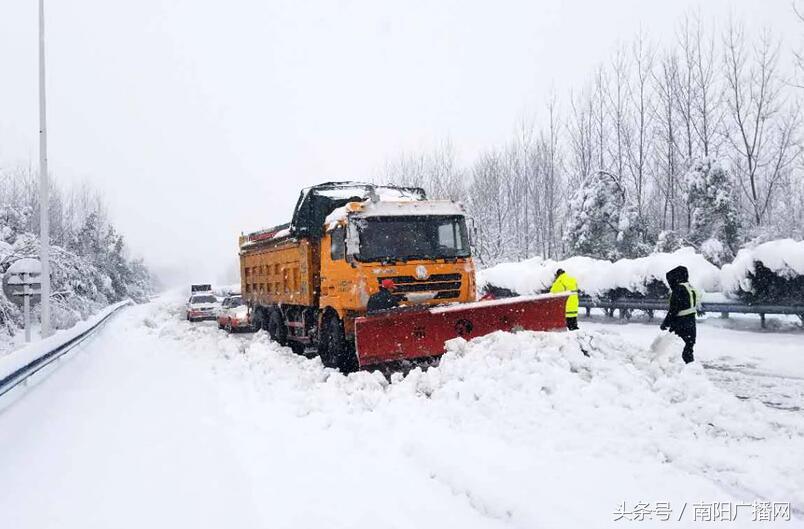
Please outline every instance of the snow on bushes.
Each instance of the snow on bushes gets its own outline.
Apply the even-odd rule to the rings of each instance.
[[[674,267],[682,265],[689,269],[691,283],[703,291],[718,291],[720,286],[719,270],[692,248],[682,248],[672,253],[655,253],[649,256],[633,259],[623,259],[613,262],[585,257],[574,257],[560,261],[544,260],[538,257],[515,263],[504,263],[480,272],[478,285],[481,290],[488,285],[509,289],[520,294],[531,294],[548,290],[553,281],[556,269],[561,268],[577,278],[582,294],[598,297],[665,297],[670,293],[665,283],[665,274]]]
[[[759,303],[804,304],[804,242],[790,239],[783,239],[764,243],[755,247],[740,250],[732,263],[724,266],[722,270],[722,283],[724,292],[750,304]]]

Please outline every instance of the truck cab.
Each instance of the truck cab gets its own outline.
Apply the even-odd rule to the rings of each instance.
[[[448,201],[370,201],[366,202],[352,202],[328,215],[321,247],[321,273],[320,306],[334,310],[350,329],[349,319],[364,314],[369,297],[377,292],[383,279],[392,279],[397,287],[394,294],[401,306],[426,305],[474,301],[475,297],[474,265],[472,260],[465,214],[458,204]]]
[[[291,222],[241,236],[239,241],[241,268],[241,291],[251,310],[254,327],[266,329],[277,342],[289,345],[299,352],[309,346],[316,346],[324,364],[347,369],[354,364],[355,319],[366,315],[369,297],[378,291],[383,279],[392,279],[397,286],[396,294],[400,307],[424,306],[475,301],[475,268],[472,260],[465,212],[460,205],[451,201],[429,200],[421,189],[346,182],[322,184],[303,190],[296,205]]]

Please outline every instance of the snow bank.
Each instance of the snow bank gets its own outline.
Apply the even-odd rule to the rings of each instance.
[[[31,343],[12,351],[7,355],[0,357],[0,381],[23,367],[76,337],[122,306],[130,304],[130,299],[109,306],[93,316],[76,324],[71,328],[57,331],[50,337]]]
[[[544,291],[550,288],[554,278],[555,270],[562,268],[578,280],[580,290],[590,296],[603,296],[618,289],[645,295],[653,282],[665,282],[665,274],[671,269],[682,264],[690,270],[690,282],[703,291],[717,291],[720,287],[719,269],[691,248],[682,248],[672,253],[656,253],[646,257],[634,259],[624,259],[614,262],[583,257],[572,257],[561,261],[545,260],[539,257],[515,263],[504,263],[481,271],[478,284],[481,289],[487,284],[510,289],[521,294],[530,294]]]
[[[611,332],[543,333],[497,333],[468,342],[458,338],[447,343],[447,350],[438,367],[392,375],[390,382],[376,372],[358,372],[347,376],[323,367],[318,359],[298,356],[270,341],[264,332],[237,339],[209,326],[191,326],[179,319],[179,309],[172,309],[173,318],[157,311],[145,324],[158,339],[178,343],[197,361],[210,362],[232,411],[247,425],[267,424],[242,436],[252,443],[251,448],[236,447],[260,479],[286,471],[299,483],[319,483],[338,497],[362,497],[361,505],[376,505],[378,512],[397,512],[390,498],[414,495],[416,508],[398,521],[403,526],[422,526],[421,513],[449,511],[451,516],[477,516],[463,521],[461,527],[485,527],[489,520],[499,520],[512,527],[613,527],[611,513],[621,501],[670,501],[679,509],[681,502],[771,500],[804,503],[804,419],[798,414],[771,409],[754,400],[741,400],[714,385],[699,365],[683,366],[677,350],[651,352]],[[348,515],[354,520],[363,509],[351,501]]]
[[[779,276],[786,279],[793,279],[799,276],[804,276],[804,241],[795,241],[791,239],[783,239],[764,243],[752,248],[741,249],[732,263],[724,266],[722,270],[722,282],[724,293],[752,292],[753,286],[749,275],[754,274],[756,270],[756,263],[759,262],[765,267]]]

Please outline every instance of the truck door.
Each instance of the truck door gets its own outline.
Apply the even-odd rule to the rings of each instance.
[[[356,298],[354,289],[356,276],[355,271],[346,259],[346,248],[345,244],[346,230],[345,226],[338,226],[337,228],[327,233],[322,241],[321,258],[321,294],[320,307],[330,306],[334,308],[343,316],[343,311],[347,308],[354,308]]]

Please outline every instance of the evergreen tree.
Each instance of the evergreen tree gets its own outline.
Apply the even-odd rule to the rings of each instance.
[[[716,161],[710,158],[705,158],[694,161],[685,177],[687,199],[692,214],[688,239],[709,259],[716,264],[727,262],[733,258],[740,244],[739,236],[740,224],[734,182],[728,172]]]
[[[565,231],[564,239],[568,246],[568,255],[582,255],[606,259],[616,259],[641,255],[649,251],[643,241],[643,231],[639,223],[637,209],[629,200],[625,190],[614,176],[603,171],[591,174],[569,200],[568,220]]]

